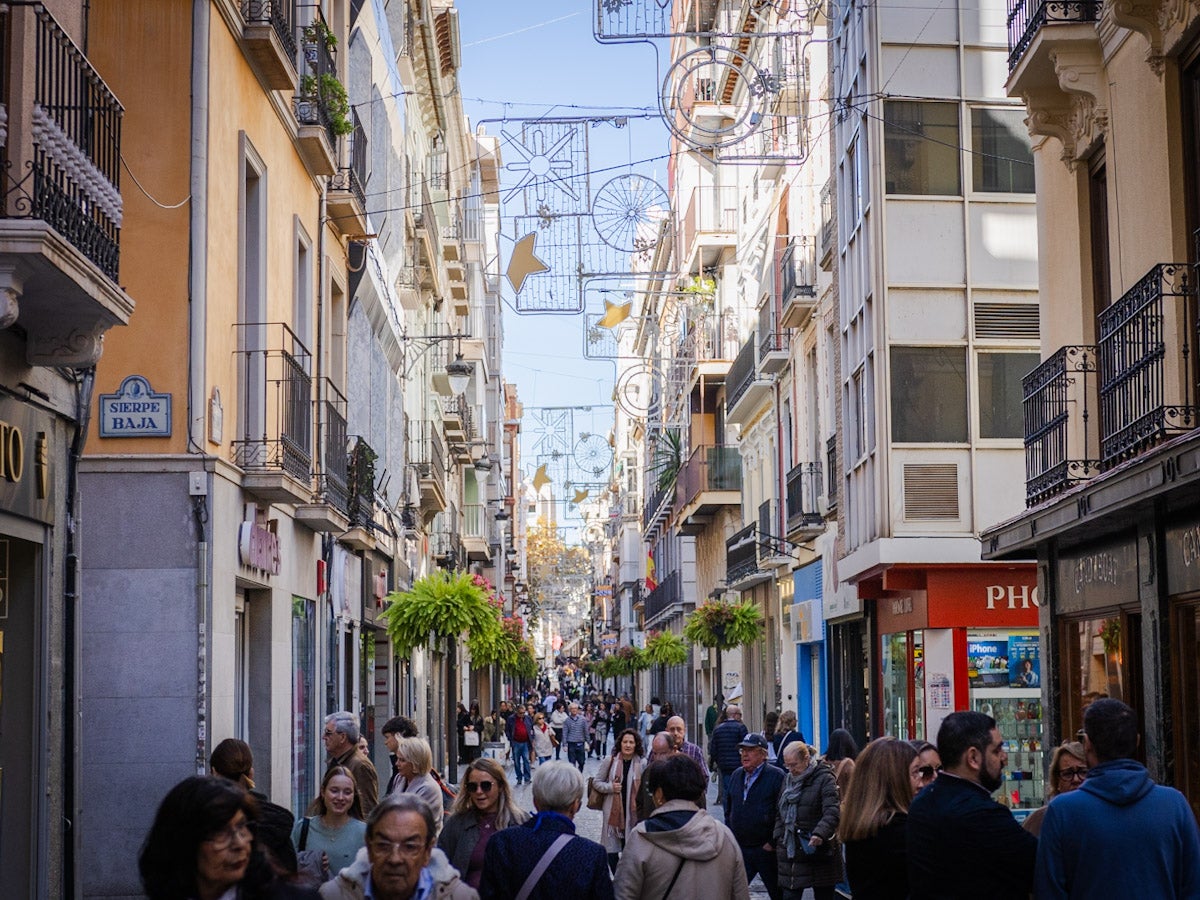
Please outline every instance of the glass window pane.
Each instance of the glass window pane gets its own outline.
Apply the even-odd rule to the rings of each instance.
[[[908,634],[902,632],[881,636],[882,688],[884,713],[883,734],[892,735],[905,739],[909,739],[908,728]]]
[[[1024,109],[973,109],[971,113],[973,186],[977,192],[1034,193],[1034,170],[1030,136],[1024,121],[1025,113]]]
[[[980,353],[978,359],[979,425],[981,438],[1010,438],[1019,439],[1024,437],[1022,378],[1039,365],[1040,357],[1035,353]]]
[[[892,440],[899,443],[910,442],[966,443],[968,439],[966,389],[966,348],[944,347],[892,347],[891,352],[891,382]]]
[[[887,194],[944,195],[960,195],[959,152],[960,142],[958,105],[954,103],[906,101],[887,101],[884,106],[886,189]]]

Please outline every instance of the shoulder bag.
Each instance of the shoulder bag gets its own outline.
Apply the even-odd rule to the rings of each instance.
[[[531,893],[556,857],[572,839],[573,835],[567,834],[561,834],[546,850],[523,884],[515,899],[516,900],[527,900]]]

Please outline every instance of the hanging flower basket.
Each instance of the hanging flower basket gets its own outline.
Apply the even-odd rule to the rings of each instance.
[[[670,667],[684,664],[688,658],[688,651],[686,643],[680,636],[669,631],[652,631],[647,639],[644,654],[649,664]]]
[[[749,600],[733,603],[711,600],[700,605],[688,616],[684,629],[684,637],[693,644],[725,650],[755,642],[762,636],[764,628],[763,615],[757,604]]]
[[[502,639],[499,610],[489,598],[489,594],[471,574],[440,571],[415,581],[411,590],[389,594],[389,604],[382,614],[389,635],[401,655],[408,656],[415,648],[428,646],[432,640],[455,638],[467,632],[467,645],[473,657],[481,653],[485,655]]]

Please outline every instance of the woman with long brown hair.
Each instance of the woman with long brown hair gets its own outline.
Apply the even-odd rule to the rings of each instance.
[[[918,756],[911,743],[885,736],[871,742],[858,754],[843,802],[838,834],[845,848],[846,874],[855,900],[903,900],[908,894],[906,825],[909,806],[913,797]]]

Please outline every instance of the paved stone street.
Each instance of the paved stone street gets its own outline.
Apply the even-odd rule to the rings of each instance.
[[[600,842],[601,825],[600,812],[585,808],[580,811],[575,820],[577,833],[592,840]],[[526,810],[534,811],[531,787],[524,784],[513,789],[519,805]],[[722,812],[717,800],[717,787],[715,783],[710,782],[707,802],[709,811],[719,820],[723,820]],[[752,898],[767,898],[767,893],[757,876],[751,886],[750,893]],[[595,776],[600,761],[590,757],[585,764],[584,777]],[[511,781],[513,768],[510,761],[505,767]],[[806,891],[804,900],[812,900],[812,891]],[[565,762],[566,755],[564,750],[562,758]]]

